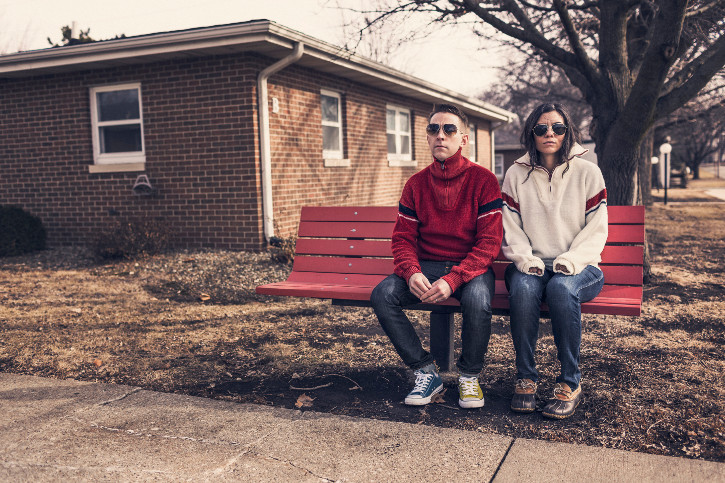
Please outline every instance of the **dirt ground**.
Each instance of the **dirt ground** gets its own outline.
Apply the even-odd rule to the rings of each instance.
[[[651,248],[653,279],[645,288],[641,317],[585,316],[581,359],[585,400],[572,418],[562,421],[545,420],[540,414],[518,415],[508,409],[515,374],[508,318],[495,316],[487,364],[481,377],[486,407],[469,411],[458,408],[454,372],[443,375],[447,388],[442,402],[419,408],[405,406],[401,401],[411,386],[409,376],[369,309],[332,307],[327,300],[273,298],[255,295],[254,286],[285,278],[289,268],[270,261],[269,255],[218,251],[182,251],[139,260],[98,263],[85,249],[63,248],[0,260],[0,371],[52,377],[125,384],[156,390],[235,401],[405,422],[693,458],[725,462],[725,276],[722,267],[725,256],[725,204],[706,194],[708,187],[725,188],[725,181],[707,179],[690,181],[688,189],[669,189],[667,207],[658,201],[647,212],[647,234]],[[541,398],[550,396],[558,369],[549,321],[543,320],[537,356],[542,377]],[[427,315],[412,312],[421,334],[427,338]]]

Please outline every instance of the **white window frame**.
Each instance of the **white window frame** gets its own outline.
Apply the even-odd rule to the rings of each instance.
[[[494,154],[494,162],[493,171],[499,180],[503,179],[505,174],[504,171],[505,166],[504,161],[504,154]],[[500,174],[496,172],[500,170]]]
[[[395,135],[396,145],[396,153],[387,152],[387,156],[389,167],[407,167],[416,166],[416,162],[412,158],[412,137],[413,115],[410,109],[400,106],[390,104],[386,106],[385,120],[386,128],[386,152],[387,150],[387,135],[391,134]],[[395,111],[395,129],[388,129],[387,124],[387,116],[388,110]],[[400,114],[407,114],[409,121],[408,126],[410,131],[402,131],[400,128]],[[406,134],[408,138],[408,153],[402,155],[401,136]]]
[[[92,135],[94,164],[88,168],[90,172],[138,171],[143,171],[145,167],[145,147],[141,83],[126,83],[111,85],[99,86],[90,88],[90,102]],[[139,119],[108,121],[99,121],[98,116],[97,93],[107,92],[134,89],[138,90],[139,114]],[[117,153],[101,153],[99,128],[106,126],[125,125],[140,124],[141,140],[141,151]]]
[[[474,124],[469,124],[468,127],[469,132],[468,137],[468,159],[474,163],[478,163],[477,156],[477,126]]]
[[[323,89],[320,90],[320,104],[323,96],[336,98],[338,107],[338,122],[328,121],[322,119],[321,126],[335,127],[338,129],[340,150],[327,150],[323,149],[323,158],[325,167],[346,167],[350,166],[350,160],[344,158],[344,147],[342,105],[342,97],[339,92]]]

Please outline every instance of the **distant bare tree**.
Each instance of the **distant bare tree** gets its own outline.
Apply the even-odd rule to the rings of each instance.
[[[721,146],[720,141],[725,135],[725,76],[721,76],[713,81],[710,88],[678,110],[666,119],[658,129],[662,138],[666,135],[671,136],[674,156],[693,171],[693,177],[698,180],[700,164],[717,152]]]

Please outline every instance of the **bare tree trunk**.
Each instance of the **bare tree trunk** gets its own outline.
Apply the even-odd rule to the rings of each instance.
[[[652,182],[652,166],[651,162],[653,147],[653,130],[650,129],[641,144],[638,167],[639,195],[639,199],[634,202],[638,205],[651,206],[652,202],[651,190]]]
[[[643,284],[649,284],[652,279],[651,263],[649,246],[647,233],[645,229],[644,248],[643,271]],[[645,224],[646,226],[646,219]]]
[[[602,172],[607,190],[607,201],[609,205],[616,206],[629,206],[633,204],[635,193],[636,173],[638,164],[639,150],[629,153],[624,152],[610,153],[605,148],[605,155],[600,160],[599,164]]]

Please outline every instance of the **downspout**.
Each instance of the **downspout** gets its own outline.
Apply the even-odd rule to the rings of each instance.
[[[260,140],[260,149],[262,184],[263,224],[265,238],[268,243],[274,235],[274,224],[271,169],[271,156],[269,122],[268,89],[267,80],[271,75],[296,62],[303,56],[304,44],[297,42],[291,54],[266,68],[259,73],[257,86]]]

